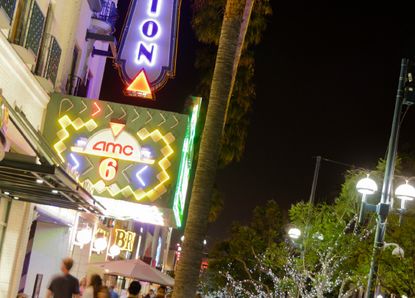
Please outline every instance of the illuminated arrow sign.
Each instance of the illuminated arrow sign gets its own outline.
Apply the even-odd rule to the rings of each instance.
[[[148,94],[149,88],[154,92],[161,88],[166,82],[168,78],[174,76],[175,70],[177,39],[177,31],[178,25],[180,0],[132,0],[130,6],[126,23],[124,28],[117,59],[121,76],[127,86],[125,93],[129,95],[147,98],[152,98],[151,94]]]

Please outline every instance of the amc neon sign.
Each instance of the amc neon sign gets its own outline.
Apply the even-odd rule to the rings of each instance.
[[[172,0],[168,1],[158,0],[132,0],[130,6],[126,23],[124,27],[117,60],[120,70],[121,76],[127,86],[126,93],[130,95],[148,98],[152,98],[151,93],[161,88],[166,82],[169,77],[173,77],[175,73],[175,69],[177,38],[178,16],[180,0]]]

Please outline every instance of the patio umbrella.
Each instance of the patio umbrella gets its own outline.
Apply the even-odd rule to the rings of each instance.
[[[111,261],[99,263],[90,263],[90,265],[100,268],[104,270],[106,274],[110,274],[115,275],[122,276],[138,280],[154,283],[167,286],[174,286],[174,279],[140,260],[120,260],[118,261]]]

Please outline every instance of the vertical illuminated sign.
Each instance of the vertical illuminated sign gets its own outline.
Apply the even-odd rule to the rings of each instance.
[[[162,87],[166,82],[168,78],[174,76],[175,70],[177,40],[180,0],[132,0],[130,6],[125,26],[124,27],[118,54],[117,61],[120,68],[121,76],[127,86],[126,91],[127,95],[137,96],[147,98],[153,98],[152,93]]]
[[[196,133],[197,126],[201,105],[201,98],[193,98],[193,104],[190,115],[189,122],[187,127],[186,134],[182,151],[181,163],[179,171],[178,181],[175,194],[173,206],[173,211],[175,218],[177,227],[181,227],[183,223],[183,218],[187,195],[188,194],[190,177],[192,167],[194,152],[194,144]]]

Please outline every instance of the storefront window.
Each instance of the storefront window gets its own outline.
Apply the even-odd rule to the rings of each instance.
[[[10,210],[10,207],[11,203],[9,199],[4,198],[0,198],[0,256],[1,254],[4,240],[6,229],[7,224]]]

